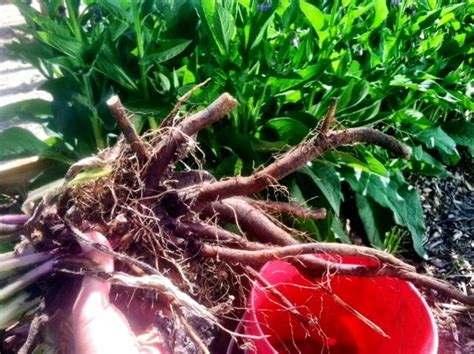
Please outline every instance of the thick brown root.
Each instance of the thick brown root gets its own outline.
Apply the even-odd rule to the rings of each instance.
[[[247,177],[240,176],[218,181],[207,172],[196,170],[173,172],[174,164],[183,158],[183,148],[201,130],[223,118],[237,105],[237,101],[226,92],[207,108],[184,119],[175,127],[167,126],[192,92],[184,96],[159,131],[151,133],[142,138],[137,136],[117,96],[109,101],[109,106],[122,129],[127,145],[122,141],[114,148],[102,151],[99,156],[83,160],[71,167],[62,186],[38,205],[32,217],[22,226],[0,224],[0,235],[18,230],[36,246],[46,250],[58,248],[67,255],[77,256],[74,250],[77,241],[88,242],[81,232],[88,228],[96,228],[108,237],[115,251],[90,243],[97,250],[108,253],[116,259],[119,272],[108,274],[93,272],[87,263],[83,268],[95,275],[119,285],[135,289],[129,296],[138,296],[149,306],[165,292],[172,300],[172,305],[181,316],[180,308],[213,322],[217,316],[234,312],[244,304],[248,293],[247,276],[268,287],[257,271],[267,260],[282,259],[294,265],[307,277],[328,276],[392,277],[409,281],[418,286],[430,289],[469,305],[474,305],[474,296],[464,294],[446,282],[417,273],[414,267],[383,251],[365,247],[333,243],[300,243],[308,236],[287,227],[270,215],[285,213],[300,218],[320,219],[326,216],[326,210],[311,210],[299,205],[270,201],[261,201],[243,197],[277,185],[280,180],[326,152],[344,145],[359,143],[376,144],[403,158],[408,158],[411,152],[403,143],[374,129],[358,128],[336,131],[330,129],[336,110],[336,100],[332,104],[319,132],[314,132],[308,139],[280,157],[275,162]],[[106,166],[112,171],[110,175],[80,184],[69,184],[82,168]],[[337,261],[341,256],[362,256],[375,261],[370,265],[347,265]],[[199,334],[190,326],[185,317],[180,317],[181,322],[196,345],[202,352],[207,350]],[[351,313],[383,336],[383,331],[359,313]],[[300,316],[278,292],[273,293],[296,317]],[[65,272],[72,271],[66,257],[56,269]],[[148,147],[160,138],[153,152]],[[341,299],[332,294],[336,302],[345,306]]]
[[[210,125],[225,117],[237,105],[237,101],[233,97],[226,93],[224,93],[205,109],[187,118],[176,127],[172,128],[169,134],[160,144],[147,165],[145,172],[145,184],[148,190],[155,190],[158,186],[164,173],[173,161],[178,148],[185,143],[191,137]]]
[[[191,195],[195,200],[196,209],[200,207],[204,204],[214,201],[229,198],[235,196],[240,196],[253,194],[273,185],[278,181],[291,174],[300,168],[304,166],[310,161],[320,156],[326,152],[337,148],[344,145],[351,145],[357,143],[364,143],[377,145],[386,149],[397,156],[407,159],[411,156],[408,148],[393,137],[384,134],[377,130],[369,128],[354,128],[338,132],[331,132],[326,136],[322,137],[319,135],[315,138],[301,144],[291,151],[286,154],[270,165],[248,177],[235,177],[212,183],[206,183],[198,188],[195,195]]]

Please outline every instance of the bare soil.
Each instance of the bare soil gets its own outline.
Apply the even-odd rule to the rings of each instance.
[[[463,153],[462,161],[455,167],[450,169],[451,176],[443,180],[432,178],[420,177],[415,180],[414,184],[420,194],[424,211],[426,227],[425,236],[427,240],[425,245],[429,258],[424,265],[428,273],[444,277],[466,294],[473,291],[474,283],[474,165],[472,159],[467,153]],[[474,352],[474,313],[473,309],[445,299],[434,294],[437,301],[431,303],[432,308],[439,328],[440,353],[468,354]]]
[[[27,99],[38,98],[51,99],[51,97],[47,92],[38,90],[38,87],[45,81],[40,72],[29,64],[13,59],[5,46],[17,39],[18,27],[24,24],[24,20],[15,6],[3,0],[0,4],[0,107],[12,103],[21,101]],[[21,121],[17,119],[12,121],[0,121],[0,131],[13,125],[27,128],[40,137],[45,137],[44,131],[39,125]]]

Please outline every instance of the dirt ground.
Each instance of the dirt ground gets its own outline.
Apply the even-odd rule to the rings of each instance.
[[[454,168],[450,169],[451,176],[443,180],[422,177],[415,180],[414,184],[420,194],[424,211],[426,227],[425,236],[427,240],[425,247],[430,258],[424,265],[427,272],[444,278],[457,285],[459,289],[465,293],[472,292],[474,285],[474,167],[472,159],[465,153],[461,162]],[[462,305],[439,298],[434,294],[439,301],[430,304],[436,317],[440,335],[440,348],[439,353],[450,353],[461,354],[474,353],[474,310]]]
[[[37,89],[44,80],[40,72],[30,65],[9,57],[6,44],[10,43],[15,40],[18,27],[25,23],[15,6],[3,0],[0,0],[0,107],[12,103],[33,98],[37,98],[52,99],[48,93]],[[34,124],[30,124],[16,120],[3,122],[0,119],[0,131],[12,125],[27,127],[40,137],[46,137],[40,126]]]
[[[455,282],[462,291],[466,292],[474,286],[474,169],[472,159],[464,155],[463,163],[458,167],[451,170],[452,176],[442,181],[428,178],[418,178],[413,181],[421,195],[427,226],[426,234],[427,240],[426,246],[430,259],[423,265],[428,272]],[[48,93],[36,90],[44,80],[39,72],[31,66],[10,58],[5,45],[15,39],[17,28],[24,22],[15,7],[4,0],[0,0],[0,106],[30,98],[40,98],[50,99]],[[454,302],[447,302],[444,298],[430,303],[436,318],[439,329],[440,343],[439,353],[450,353],[461,354],[474,353],[474,311]],[[0,131],[12,125],[27,127],[40,136],[44,136],[44,131],[36,125],[16,120],[7,122],[0,122]]]

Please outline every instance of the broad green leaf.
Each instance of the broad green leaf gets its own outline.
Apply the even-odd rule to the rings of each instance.
[[[373,122],[378,119],[374,119],[379,113],[381,105],[382,100],[377,100],[372,103],[368,106],[363,107],[353,111],[341,113],[338,117],[339,120],[347,120],[351,122],[354,126],[358,126],[365,125],[373,123]]]
[[[282,16],[287,9],[291,6],[292,2],[292,0],[280,0],[278,5],[277,12],[278,15]]]
[[[50,33],[64,37],[70,36],[70,32],[67,26],[62,26],[46,16],[45,16],[36,10],[31,6],[26,4],[19,1],[15,1],[15,6],[17,6],[23,16],[24,16],[27,23],[33,23],[30,29],[35,29],[39,28],[44,30]]]
[[[48,149],[48,145],[39,139],[32,133],[29,130],[17,127],[12,127],[0,132],[0,160],[3,160],[41,155]]]
[[[323,72],[329,65],[329,61],[327,60],[321,60],[323,61],[316,63],[318,64],[308,66],[303,69],[296,71],[297,74],[304,80],[308,80],[315,77],[319,74]]]
[[[348,173],[344,174],[344,178],[355,192],[364,196],[369,196],[376,202],[382,206],[391,210],[396,223],[407,227],[411,234],[414,248],[417,253],[422,257],[426,256],[423,246],[424,229],[423,212],[418,194],[414,188],[406,183],[400,173],[388,177],[384,177],[362,171],[357,169],[352,173]]]
[[[369,90],[369,85],[367,81],[363,80],[352,80],[346,87],[341,95],[339,99],[338,104],[339,111],[343,111],[357,105],[365,99],[368,94]]]
[[[412,146],[412,152],[411,163],[413,170],[417,171],[425,175],[434,176],[440,178],[444,178],[450,175],[445,168],[442,163],[437,160],[428,153],[420,146]]]
[[[400,184],[401,180],[400,177],[397,182],[399,183],[398,193],[404,202],[404,207],[403,211],[407,226],[412,236],[413,244],[415,251],[422,257],[426,258],[426,253],[423,244],[423,236],[425,231],[423,211],[419,197],[416,189],[404,182]]]
[[[216,11],[216,2],[213,0],[202,0],[198,3],[200,3],[201,12],[203,19],[204,24],[207,29],[209,33],[208,37],[210,36],[222,55],[225,55],[225,48],[223,48],[217,36],[215,27],[214,22],[214,18],[217,16]]]
[[[110,29],[110,31],[112,35],[111,39],[114,43],[115,42],[120,39],[129,28],[129,24],[126,22],[118,20],[111,22]]]
[[[192,42],[191,40],[178,39],[176,40],[172,40],[160,41],[160,50],[150,52],[146,54],[145,61],[147,63],[152,63],[156,64],[164,62],[172,59],[176,57],[182,53]]]
[[[303,0],[300,0],[299,3],[302,11],[314,29],[319,38],[319,44],[321,45],[327,37],[327,31],[323,31],[325,24],[324,15],[322,11],[321,11],[315,6]]]
[[[232,38],[234,31],[235,27],[234,20],[231,13],[225,8],[221,5],[217,3],[217,10],[215,14],[214,21],[214,28],[216,32],[217,37],[218,37],[222,47],[224,47],[226,52],[229,52],[229,43]]]
[[[202,0],[200,1],[201,7],[205,16],[205,20],[206,20],[208,24],[211,24],[215,14],[216,10],[216,1],[212,0]]]
[[[46,116],[52,114],[51,102],[41,99],[30,99],[13,103],[0,107],[0,121],[4,120],[8,120],[17,117],[26,118],[34,116],[36,117],[41,116]]]
[[[112,16],[112,18],[124,21],[125,20],[132,22],[132,17],[131,12],[127,13],[127,8],[121,4],[120,5],[120,1],[100,0],[96,0],[97,3],[100,4],[100,8],[107,14],[113,15]]]
[[[371,152],[365,150],[364,155],[365,159],[370,170],[375,173],[383,176],[387,174],[387,170],[382,162],[377,159]]]
[[[443,125],[443,129],[458,145],[462,145],[466,147],[470,150],[471,155],[474,155],[474,123],[465,121],[458,121],[454,122],[448,122]]]
[[[253,41],[251,46],[250,47],[250,51],[251,51],[258,47],[258,46],[262,41],[269,25],[273,22],[274,16],[274,14],[272,14],[265,22],[261,28],[260,29],[257,35]]]
[[[288,149],[288,143],[287,143],[283,141],[275,141],[277,142],[263,140],[260,138],[256,138],[252,140],[252,148],[257,152],[279,152],[284,151],[287,147]]]
[[[293,103],[300,102],[302,98],[302,94],[300,90],[288,90],[290,91],[283,92],[277,95],[274,96],[277,97],[284,97],[284,102],[287,103]]]
[[[374,0],[374,17],[371,29],[375,29],[379,27],[385,20],[389,12],[386,4],[386,0]]]
[[[373,5],[372,3],[368,3],[367,5],[355,8],[350,9],[342,18],[339,23],[343,29],[343,33],[346,35],[350,35],[352,32],[354,24],[361,18],[364,14],[372,9]]]
[[[305,80],[299,77],[290,79],[278,77],[272,77],[268,80],[271,90],[272,94],[275,95],[280,94],[289,90],[297,87],[303,84],[304,84]]]
[[[357,209],[367,235],[370,244],[378,248],[382,249],[384,245],[384,234],[390,227],[390,219],[387,219],[382,210],[382,207],[376,203],[369,197],[363,196],[359,194],[356,194],[356,201]]]
[[[432,8],[432,10],[436,8],[436,2],[438,1],[434,0],[429,0],[427,1],[430,7],[431,10]]]
[[[333,166],[328,164],[316,161],[311,162],[311,167],[306,166],[300,169],[300,172],[305,174],[311,178],[315,183],[318,187],[333,209],[337,216],[339,214],[340,204],[343,198],[341,191],[340,179]]]
[[[423,129],[431,127],[433,123],[425,117],[423,113],[417,110],[413,109],[404,109],[397,112],[394,116],[394,121],[397,122],[415,125]]]
[[[326,59],[318,61],[318,64],[312,65],[298,71],[289,75],[283,77],[277,76],[268,78],[268,85],[271,89],[272,94],[276,96],[277,95],[300,86],[308,82],[317,77],[330,65],[330,60]]]
[[[455,20],[455,14],[451,12],[441,17],[437,23],[437,27],[441,27],[442,26],[446,23],[450,23],[448,22]]]
[[[108,78],[116,82],[125,88],[132,91],[137,89],[137,87],[133,80],[127,74],[124,69],[117,61],[117,57],[114,53],[109,47],[104,45],[98,58],[95,62],[94,69],[101,73]]]
[[[340,151],[335,151],[331,152],[337,160],[341,162],[345,165],[365,172],[372,172],[367,164],[359,159],[353,156],[352,154]]]
[[[41,31],[38,31],[37,34],[40,39],[45,43],[49,45],[59,51],[71,57],[77,57],[80,53],[83,47],[81,42],[77,41],[74,37],[65,37],[55,34],[45,32]]]
[[[225,176],[237,176],[241,174],[243,166],[242,160],[237,156],[237,155],[233,154],[232,155],[222,160],[219,164],[215,170],[215,175],[220,177]]]
[[[432,128],[425,129],[416,135],[417,139],[423,142],[429,148],[438,150],[442,158],[443,162],[452,164],[456,164],[460,159],[459,153],[456,148],[456,144],[454,140],[439,127],[430,127]]]
[[[309,132],[309,130],[307,126],[295,119],[286,117],[280,117],[269,120],[264,126],[273,129],[279,135],[279,139],[291,145],[297,144],[307,136]]]

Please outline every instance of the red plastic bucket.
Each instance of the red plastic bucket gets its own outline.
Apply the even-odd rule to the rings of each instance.
[[[248,305],[250,309],[243,318],[241,333],[262,338],[250,340],[254,343],[246,352],[263,354],[270,353],[336,353],[353,354],[357,353],[410,354],[437,354],[438,342],[437,329],[428,306],[417,290],[409,282],[385,277],[371,278],[343,276],[333,276],[326,278],[309,280],[301,275],[297,269],[289,263],[281,261],[268,262],[259,273],[293,304],[304,317],[311,320],[304,326],[299,319],[288,311],[285,306],[271,291],[260,285],[255,285],[251,292]],[[339,302],[335,301],[333,296],[317,285],[323,283],[330,286],[331,291],[351,307],[381,328],[388,338],[377,332]],[[362,264],[367,265],[375,261],[362,257],[337,257],[342,262],[348,264]]]

